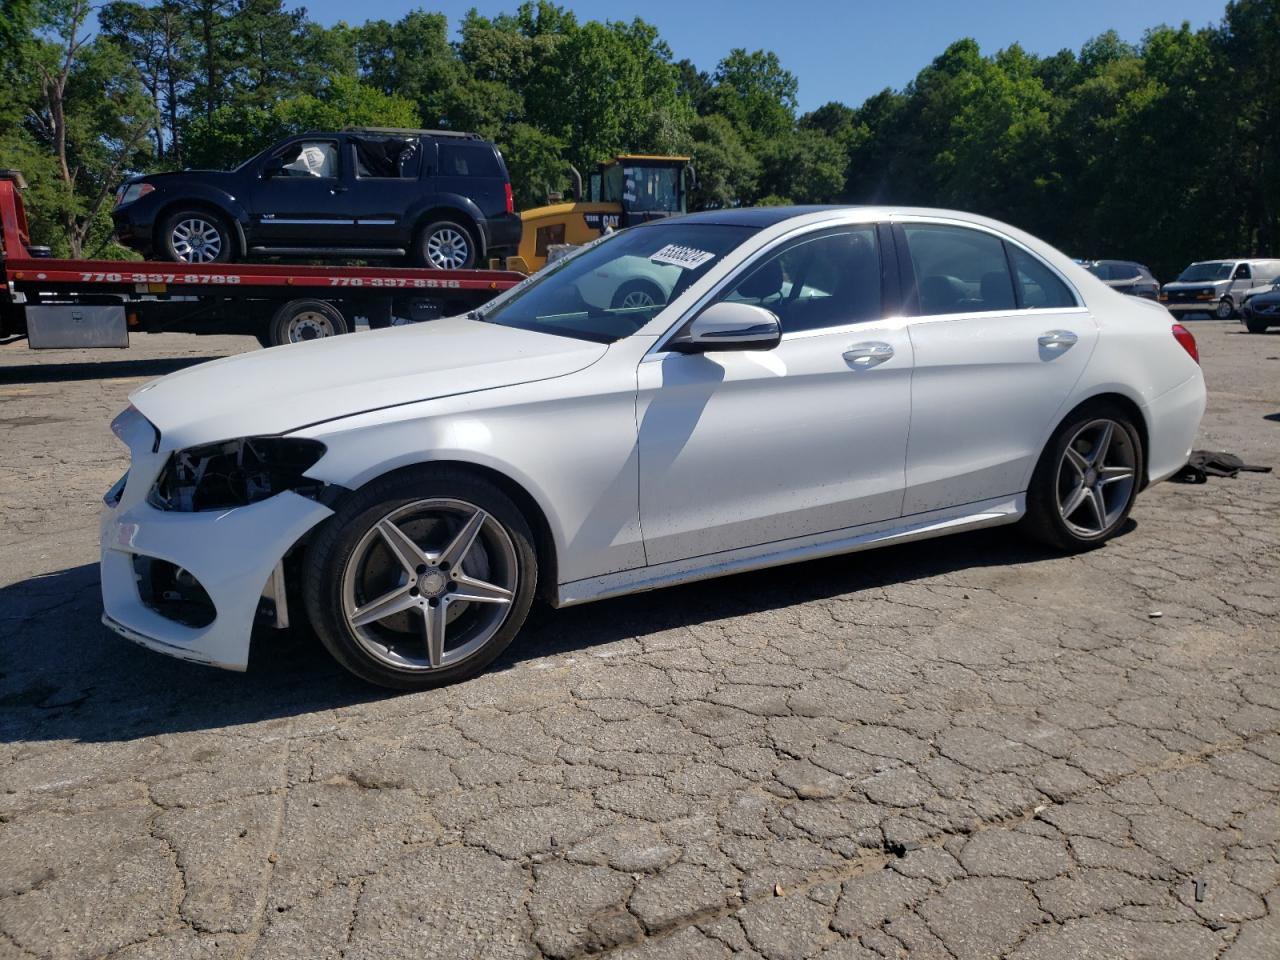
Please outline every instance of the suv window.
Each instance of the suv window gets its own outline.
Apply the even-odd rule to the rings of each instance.
[[[461,176],[502,178],[503,174],[493,147],[483,143],[460,143],[440,142],[438,146],[439,172],[440,176]]]
[[[403,137],[351,137],[355,153],[357,178],[368,178],[417,179],[421,165],[421,151],[417,138]]]
[[[283,162],[280,172],[282,176],[297,177],[337,178],[339,172],[337,142],[333,140],[308,140],[294,143],[288,146],[278,155]]]
[[[869,224],[803,238],[770,255],[731,288],[721,299],[750,303],[765,307],[778,315],[783,333],[837,326],[878,318],[881,314],[880,258],[875,227]]]
[[[1073,307],[1077,305],[1075,298],[1065,283],[1055,275],[1049,267],[1027,252],[1010,244],[1009,251],[1016,273],[1020,296],[1020,306],[1030,309],[1061,308]],[[1116,263],[1110,266],[1110,279],[1117,280],[1130,279],[1139,274],[1134,265]]]
[[[1016,301],[1003,242],[995,236],[968,228],[928,224],[905,224],[904,229],[918,287],[921,315],[977,312],[1015,309]]]

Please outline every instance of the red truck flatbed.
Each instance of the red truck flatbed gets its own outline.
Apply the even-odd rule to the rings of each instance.
[[[519,283],[525,276],[504,270],[445,270],[398,267],[228,263],[192,264],[171,262],[62,259],[37,256],[31,247],[21,192],[21,174],[0,170],[0,336],[27,335],[31,347],[124,347],[131,331],[182,329],[197,332],[229,332],[232,328],[254,333],[267,345],[350,332],[361,317],[374,327],[466,312]]]

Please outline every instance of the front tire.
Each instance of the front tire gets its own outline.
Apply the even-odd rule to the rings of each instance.
[[[1269,324],[1263,321],[1253,317],[1247,317],[1245,320],[1245,327],[1249,333],[1258,334],[1264,333],[1269,329]]]
[[[303,599],[320,640],[340,664],[369,683],[400,689],[425,689],[464,680],[482,671],[508,646],[525,621],[535,591],[538,569],[533,535],[522,513],[502,490],[484,478],[461,469],[424,467],[373,481],[342,504],[307,551]]]
[[[1022,525],[1030,536],[1066,552],[1079,552],[1099,546],[1116,534],[1130,513],[1145,471],[1144,454],[1137,429],[1128,415],[1119,405],[1103,401],[1085,404],[1068,416],[1051,438],[1034,471],[1027,498],[1027,513]]]
[[[1230,297],[1222,297],[1216,308],[1215,313],[1216,318],[1220,320],[1229,320],[1234,316],[1235,310],[1233,302]]]
[[[478,261],[478,245],[473,232],[467,226],[454,221],[442,220],[428,224],[419,231],[415,241],[414,260],[419,265],[428,268],[446,270],[471,269]]]
[[[167,261],[200,264],[231,262],[234,251],[234,238],[230,227],[224,217],[204,209],[180,209],[166,217],[160,225],[158,249]]]

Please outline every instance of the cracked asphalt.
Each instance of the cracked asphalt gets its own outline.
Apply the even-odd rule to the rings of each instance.
[[[98,625],[95,520],[100,496],[125,468],[125,454],[106,426],[138,383],[198,359],[253,348],[247,337],[140,336],[125,354],[30,353],[21,342],[0,348],[0,958],[569,958],[596,953],[627,960],[739,956],[772,960],[979,957],[1276,960],[1280,940],[1280,477],[1252,474],[1199,486],[1163,484],[1142,495],[1126,533],[1104,549],[1071,559],[1042,552],[1009,531],[990,531],[747,575],[539,616],[489,674],[448,690],[393,696],[346,677],[308,635],[262,635],[247,675],[221,673],[142,651]],[[1280,467],[1280,333],[1249,337],[1235,323],[1195,323],[1211,395],[1199,445]]]

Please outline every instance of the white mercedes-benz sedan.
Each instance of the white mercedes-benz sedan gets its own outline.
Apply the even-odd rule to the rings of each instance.
[[[193,367],[142,387],[112,426],[131,451],[131,468],[107,495],[100,533],[104,623],[132,640],[164,653],[233,670],[246,668],[253,626],[309,622],[333,656],[357,675],[378,684],[413,689],[454,681],[481,671],[515,638],[535,596],[559,607],[739,571],[1012,522],[1063,551],[1096,548],[1123,526],[1139,491],[1185,464],[1206,402],[1194,338],[1159,305],[1116,293],[1060,252],[1016,229],[978,216],[939,210],[861,207],[732,210],[657,221],[605,237],[540,272],[471,315],[264,350]],[[664,294],[610,307],[582,293],[605,277],[614,289],[657,268],[678,278]]]

